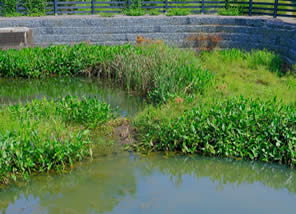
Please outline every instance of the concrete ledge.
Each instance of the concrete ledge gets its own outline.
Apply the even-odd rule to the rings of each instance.
[[[70,44],[73,42],[84,42],[88,41],[94,44],[116,45],[129,42],[134,43],[137,35],[141,34],[145,37],[150,37],[153,39],[161,39],[168,43],[182,47],[194,47],[194,42],[188,42],[188,37],[197,36],[202,34],[209,35],[219,35],[221,39],[218,44],[219,48],[238,48],[250,50],[253,49],[266,49],[274,51],[280,54],[290,63],[296,64],[296,20],[292,19],[274,19],[270,17],[237,17],[206,15],[195,15],[175,17],[167,17],[163,15],[156,16],[129,17],[120,15],[110,18],[95,16],[74,16],[69,16],[27,17],[4,18],[0,18],[0,27],[26,27],[32,29],[32,36],[36,45],[44,46],[52,44]]]
[[[17,49],[30,46],[33,46],[32,34],[32,30],[26,27],[9,27],[7,28],[0,28],[0,49],[4,49],[13,48]]]

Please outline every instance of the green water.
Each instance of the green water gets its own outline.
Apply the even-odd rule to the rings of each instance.
[[[199,156],[187,157],[182,156],[166,157],[155,154],[148,157],[140,157],[131,153],[120,153],[98,158],[89,163],[86,162],[82,164],[70,174],[57,176],[45,175],[33,178],[30,184],[20,188],[12,187],[0,192],[0,213],[121,213],[150,213],[223,213],[227,214],[268,213],[295,213],[296,203],[296,171],[274,165],[221,159],[198,157]]]
[[[120,106],[119,111],[123,116],[132,115],[144,107],[143,99],[139,97],[128,94],[118,87],[114,87],[110,82],[106,83],[95,79],[83,78],[49,78],[41,80],[39,79],[17,79],[19,80],[14,79],[0,78],[0,105],[9,105],[19,103],[25,103],[34,99],[40,99],[44,97],[55,98],[68,95],[83,96],[96,96],[100,99],[108,103],[114,108]]]
[[[272,214],[287,213],[295,213],[296,207],[296,170],[292,170],[283,166],[277,165],[226,159],[209,158],[197,156],[186,156],[154,154],[147,156],[140,156],[133,153],[124,152],[114,153],[105,156],[101,155],[92,160],[86,160],[75,167],[70,173],[62,175],[45,174],[38,176],[33,176],[28,184],[13,184],[4,189],[0,189],[0,214],[19,213],[92,213],[148,214],[155,213],[203,213],[235,214],[264,213]],[[95,95],[114,106],[118,106],[121,115],[132,115],[143,108],[144,104],[141,99],[135,96],[131,96],[119,89],[115,89],[112,85],[89,79],[67,79],[23,80],[0,79],[0,105],[7,105],[20,102],[27,102],[35,98],[64,96],[70,94],[80,96],[91,96]]]

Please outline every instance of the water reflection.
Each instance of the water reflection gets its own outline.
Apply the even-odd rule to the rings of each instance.
[[[145,157],[141,157],[127,153],[98,158],[90,164],[83,164],[70,174],[57,176],[41,176],[33,178],[31,184],[21,188],[13,186],[0,192],[0,209],[2,213],[124,213],[227,213],[286,213],[295,211],[296,189],[296,171],[277,165],[211,158],[206,158],[197,156],[187,157],[180,156],[166,157],[156,154]]]
[[[57,78],[35,79],[14,79],[0,78],[0,106],[4,104],[15,104],[20,102],[25,103],[34,99],[40,99],[44,97],[52,98],[56,98],[60,96],[72,95],[79,96],[98,96],[102,100],[114,107],[119,107],[119,111],[123,116],[132,115],[144,107],[143,99],[139,97],[129,95],[118,87],[114,87],[111,82],[103,82],[97,79],[81,78]]]

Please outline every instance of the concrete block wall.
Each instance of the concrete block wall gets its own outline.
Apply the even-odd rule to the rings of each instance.
[[[28,17],[4,18],[0,18],[0,28],[7,27],[27,27],[32,29],[34,44],[38,46],[44,46],[52,44],[68,44],[88,41],[92,43],[109,45],[116,44],[123,44],[129,42],[134,43],[138,34],[140,34],[145,37],[149,37],[153,39],[161,39],[168,43],[183,47],[191,46],[188,42],[188,37],[201,34],[219,34],[222,40],[218,43],[220,48],[239,48],[248,50],[253,49],[267,49],[275,51],[284,57],[289,63],[296,64],[296,21],[285,21],[277,19],[262,17],[227,17],[208,15],[197,15],[178,17],[167,17],[162,15],[160,16],[152,16],[134,17],[118,16],[110,18],[105,18],[98,16],[54,16],[35,18]]]

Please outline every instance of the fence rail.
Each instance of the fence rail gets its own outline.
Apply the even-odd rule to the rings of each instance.
[[[165,0],[161,1],[157,0],[144,0],[140,2],[140,8],[147,10],[156,9],[161,13],[165,13],[169,10],[175,8],[191,10],[189,11],[194,14],[203,13],[217,13],[221,9],[231,7],[239,7],[243,14],[251,16],[256,15],[264,15],[276,17],[291,17],[296,18],[296,0],[225,0],[221,1],[217,0],[202,0],[198,1],[184,0]],[[49,0],[45,9],[46,15],[75,14],[88,14],[111,13],[120,13],[125,9],[132,8],[134,4],[134,0],[103,0],[99,1],[93,0],[81,1],[53,0]],[[26,8],[21,4],[16,4],[16,10],[17,12],[26,14]],[[0,17],[2,14],[2,6],[0,3]]]

